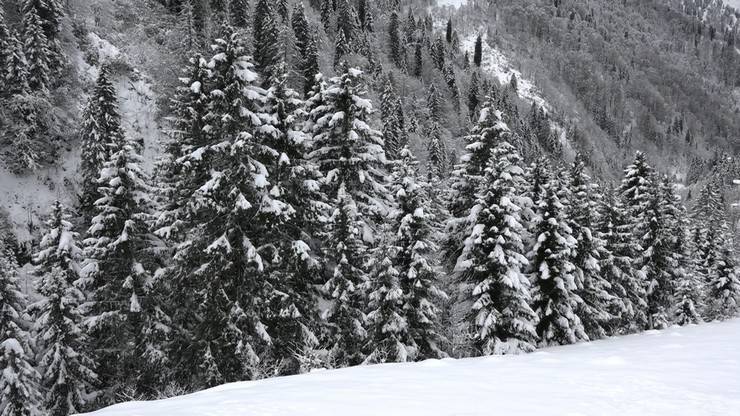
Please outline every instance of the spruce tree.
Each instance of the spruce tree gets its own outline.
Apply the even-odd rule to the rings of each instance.
[[[614,296],[610,282],[604,278],[600,265],[600,260],[606,255],[604,247],[604,243],[595,229],[597,217],[597,202],[599,198],[597,188],[591,183],[591,179],[586,172],[583,157],[579,153],[568,174],[569,183],[564,189],[568,203],[567,208],[567,213],[571,222],[570,226],[577,243],[572,261],[575,267],[576,284],[578,288],[577,293],[583,301],[580,309],[576,311],[580,318],[590,339],[597,339],[606,336],[612,326],[614,318],[611,311],[624,309],[621,305],[613,305],[617,303],[621,303],[621,299]]]
[[[49,77],[50,73],[51,54],[47,38],[42,27],[42,23],[36,8],[27,8],[23,18],[24,54],[26,60],[28,73],[28,85],[32,91],[47,91],[50,83]]]
[[[387,212],[388,201],[383,171],[386,161],[381,133],[369,126],[369,117],[373,110],[371,102],[365,98],[366,90],[361,78],[362,72],[343,63],[340,69],[340,75],[331,79],[329,84],[324,91],[316,94],[309,102],[309,116],[311,120],[308,127],[312,135],[313,149],[309,157],[318,164],[320,171],[324,174],[323,185],[324,190],[330,199],[336,199],[340,185],[344,185],[346,192],[357,205],[360,216],[359,220],[367,227],[369,220]]]
[[[255,6],[254,19],[254,23],[252,29],[254,40],[254,58],[256,71],[264,76],[265,80],[269,79],[271,67],[279,62],[280,54],[280,36],[277,21],[277,17],[272,5],[272,2],[268,0],[259,0]]]
[[[297,373],[300,367],[294,356],[296,351],[305,353],[317,346],[318,311],[312,286],[319,271],[321,260],[308,244],[319,235],[323,225],[323,218],[328,209],[324,196],[319,190],[320,173],[315,165],[307,160],[308,149],[306,136],[301,130],[303,121],[306,116],[303,103],[296,92],[288,87],[284,64],[276,66],[270,88],[267,93],[265,110],[271,120],[263,127],[260,141],[275,151],[267,165],[273,185],[271,194],[287,204],[292,214],[284,221],[273,228],[273,233],[280,236],[274,243],[276,255],[283,262],[272,262],[269,268],[271,282],[277,295],[270,299],[272,314],[268,321],[269,328],[273,328],[273,355],[285,363],[283,371],[287,373]]]
[[[152,394],[156,386],[149,384],[150,371],[163,371],[159,346],[152,344],[149,332],[152,327],[161,328],[166,326],[166,319],[153,301],[156,297],[152,291],[154,283],[151,273],[153,261],[150,251],[151,235],[149,230],[150,212],[148,180],[141,167],[142,159],[134,143],[125,140],[102,166],[98,180],[100,197],[95,203],[95,215],[88,231],[88,238],[84,241],[87,260],[82,272],[84,285],[90,293],[87,321],[97,360],[100,364],[98,370],[101,380],[105,385],[120,389],[128,386],[143,394]],[[108,394],[116,394],[115,389]]]
[[[399,282],[399,272],[394,266],[390,258],[385,256],[378,264],[371,279],[368,298],[370,311],[367,316],[370,338],[368,349],[371,351],[365,361],[366,363],[405,362],[416,355],[414,345],[409,345],[408,323],[403,315],[404,301],[404,294]]]
[[[613,303],[610,313],[619,319],[611,333],[628,333],[640,331],[647,323],[647,297],[643,281],[643,274],[635,269],[633,259],[639,255],[641,248],[633,236],[631,222],[627,216],[625,208],[619,198],[615,197],[614,189],[606,189],[599,204],[599,212],[597,229],[600,237],[604,243],[604,254],[601,258],[599,265],[604,279],[610,283],[612,294],[621,300],[621,303]]]
[[[481,35],[478,35],[475,42],[474,51],[474,55],[473,60],[476,67],[480,67],[481,66],[482,58],[482,39]]]
[[[389,44],[388,55],[390,60],[399,68],[403,65],[402,48],[400,36],[400,26],[398,13],[394,12],[391,13],[388,28]]]
[[[331,329],[329,337],[329,357],[335,367],[360,364],[366,359],[363,350],[368,335],[367,326],[367,318],[363,311],[364,300],[363,289],[368,280],[366,251],[357,221],[358,209],[351,196],[345,189],[344,184],[340,184],[335,203],[336,208],[332,216],[331,223],[329,255],[335,265],[332,270],[330,279],[326,282],[323,288],[326,294],[334,301],[327,314],[327,322]]]
[[[534,240],[534,244],[529,253],[530,277],[533,287],[533,308],[538,315],[539,321],[536,327],[541,345],[557,345],[589,340],[580,318],[576,313],[582,306],[583,300],[577,295],[576,268],[572,261],[577,246],[565,208],[567,201],[561,201],[561,185],[558,178],[551,178],[542,185],[542,192],[535,201],[536,213],[531,225],[531,230]]]
[[[466,240],[463,251],[456,268],[469,286],[466,294],[472,306],[467,319],[472,332],[476,349],[482,354],[512,354],[534,351],[537,337],[535,330],[537,317],[531,306],[530,284],[525,274],[527,263],[523,239],[524,228],[521,217],[522,207],[527,203],[521,196],[523,185],[523,171],[520,158],[513,146],[503,137],[494,146],[485,168],[484,177],[476,196],[476,205],[471,210],[477,219],[472,231]]]
[[[401,128],[396,109],[398,105],[399,98],[394,89],[390,76],[385,84],[381,97],[380,109],[381,111],[381,120],[383,123],[383,128],[382,132],[385,148],[385,153],[389,160],[396,160],[402,147],[401,142]]]
[[[0,71],[0,74],[4,75],[3,79],[6,87],[4,93],[10,96],[17,94],[23,94],[31,91],[28,82],[29,73],[28,72],[28,65],[24,51],[24,44],[19,39],[19,34],[12,31],[7,39],[8,50],[4,61],[0,63],[3,67],[4,71]]]
[[[477,71],[473,71],[471,76],[470,87],[468,94],[468,103],[469,115],[471,120],[476,120],[476,117],[479,104],[479,77]]]
[[[81,308],[85,299],[84,294],[76,285],[79,278],[79,262],[82,253],[77,244],[77,236],[62,205],[57,201],[54,205],[51,217],[47,223],[47,230],[40,244],[40,249],[34,257],[36,265],[36,275],[41,278],[37,285],[37,291],[42,297],[41,301],[30,306],[34,319],[34,330],[39,348],[38,361],[41,372],[41,384],[46,392],[44,400],[44,407],[47,414],[55,416],[65,416],[83,411],[98,379],[93,367],[93,361],[86,350],[87,337],[82,327],[83,316]]]
[[[445,356],[440,344],[445,341],[439,332],[438,324],[441,312],[436,304],[447,299],[447,295],[437,287],[439,277],[432,254],[437,249],[433,239],[435,220],[429,196],[429,185],[418,179],[418,162],[406,146],[400,152],[400,160],[394,167],[392,189],[399,210],[395,220],[397,230],[394,243],[397,253],[393,261],[399,274],[400,284],[404,299],[403,312],[407,322],[409,334],[414,346],[414,359],[439,358]]]
[[[427,150],[429,155],[428,159],[432,170],[430,174],[437,178],[445,178],[446,176],[449,164],[445,142],[442,136],[442,129],[439,123],[435,121],[431,121],[427,134],[428,136]]]
[[[269,259],[262,256],[276,237],[266,229],[277,226],[290,214],[290,207],[271,194],[272,176],[267,167],[277,152],[265,143],[260,143],[255,135],[269,117],[261,111],[261,104],[265,99],[265,92],[255,84],[259,81],[238,33],[213,42],[213,57],[202,64],[206,69],[204,82],[190,80],[193,94],[176,105],[176,114],[190,113],[190,119],[183,120],[185,127],[177,136],[184,144],[181,157],[173,159],[172,171],[178,173],[171,190],[180,201],[173,214],[158,223],[159,233],[174,242],[173,264],[161,273],[172,288],[173,326],[178,329],[173,335],[170,356],[177,368],[176,379],[193,386],[211,386],[220,383],[255,378],[260,358],[268,354],[271,337],[264,322],[269,310],[268,301],[275,295],[267,275]]]
[[[659,179],[653,176],[648,184],[649,199],[644,213],[646,221],[641,228],[637,228],[640,238],[640,244],[644,251],[638,260],[642,266],[645,276],[648,310],[648,329],[659,329],[667,327],[670,319],[668,315],[674,289],[675,275],[680,266],[676,259],[674,251],[675,245],[672,240],[676,230],[672,225],[669,218],[666,214],[667,204],[671,203],[661,191]]]
[[[296,39],[296,48],[299,54],[298,61],[298,68],[304,79],[304,95],[308,95],[313,85],[315,77],[319,73],[318,55],[315,38],[310,29],[305,15],[305,11],[302,2],[297,2],[292,13],[291,23]]]
[[[444,111],[441,94],[434,83],[431,83],[427,93],[427,107],[429,111],[429,115],[431,120],[438,122],[443,122]]]
[[[343,60],[350,52],[350,46],[346,37],[343,31],[339,31],[336,37],[335,42],[334,60],[333,63],[335,69],[339,69],[338,67]]]
[[[446,39],[447,43],[451,43],[452,41],[453,28],[452,27],[452,22],[451,18],[449,19],[448,20],[446,26]]]
[[[25,313],[26,297],[21,291],[18,285],[17,265],[11,252],[0,241],[0,306],[0,363],[0,413],[4,416],[40,416],[44,414],[38,407],[41,401],[38,385],[39,375],[33,367],[30,344],[31,339],[27,330],[28,324],[27,317]]]
[[[52,42],[57,40],[60,32],[61,20],[64,15],[64,7],[61,0],[25,0],[23,4],[23,8],[22,10],[24,14],[31,12],[32,10],[39,16],[42,29],[46,38]]]
[[[709,318],[718,319],[729,319],[735,317],[740,309],[738,305],[740,302],[740,277],[738,274],[736,258],[731,243],[732,239],[728,237],[722,245],[719,258],[716,263],[716,275],[713,280],[708,282],[707,289],[707,294],[710,301],[709,307],[710,311]]]
[[[4,10],[0,7],[0,80],[6,81],[11,74],[7,64],[13,52],[13,43],[11,43],[11,33],[5,21]],[[3,91],[3,95],[9,94],[9,91]]]
[[[108,161],[113,151],[119,147],[123,141],[124,134],[121,125],[121,119],[118,108],[116,92],[110,80],[111,74],[108,66],[103,66],[100,70],[97,81],[96,87],[90,98],[83,114],[82,125],[79,133],[82,147],[79,174],[81,178],[80,207],[86,217],[92,215],[94,203],[100,196],[97,180],[104,163]]]
[[[249,23],[249,0],[230,0],[228,4],[229,10],[228,10],[230,18],[231,24],[235,27],[244,29],[248,27]]]
[[[500,140],[508,140],[510,133],[508,126],[502,121],[502,113],[494,108],[493,102],[489,99],[484,105],[480,112],[479,120],[465,139],[468,143],[466,147],[467,153],[461,157],[461,162],[452,173],[453,178],[449,209],[451,217],[447,224],[447,237],[443,248],[446,261],[453,265],[461,253],[459,251],[463,241],[471,234],[472,227],[475,223],[475,212],[471,210],[475,205],[474,196],[484,180],[485,170],[493,148],[497,145]]]

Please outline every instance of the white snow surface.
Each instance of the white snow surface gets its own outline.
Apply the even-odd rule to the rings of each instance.
[[[438,7],[450,6],[456,8],[460,7],[462,5],[467,4],[467,0],[437,0],[436,2]]]
[[[190,395],[160,401],[124,403],[92,413],[87,416],[389,416],[486,416],[497,415],[672,416],[739,415],[740,408],[740,318],[732,321],[656,331],[568,346],[548,348],[526,355],[460,359],[430,360],[418,363],[365,366],[250,382],[232,383]]]
[[[529,102],[533,102],[539,107],[541,107],[550,112],[550,107],[546,101],[541,95],[532,81],[524,77],[520,71],[513,68],[507,57],[497,49],[491,47],[487,41],[484,30],[483,35],[481,62],[481,70],[486,73],[497,79],[500,84],[508,86],[513,76],[517,77],[517,92],[519,97]],[[469,35],[462,40],[461,49],[469,52],[471,59],[474,53],[476,39],[478,34],[474,33]]]

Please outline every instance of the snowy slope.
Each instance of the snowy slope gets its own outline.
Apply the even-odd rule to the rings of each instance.
[[[134,402],[119,405],[90,414],[97,416],[373,416],[383,415],[413,416],[570,415],[669,416],[739,415],[740,409],[740,320],[649,332],[637,335],[544,350],[527,355],[454,360],[432,360],[419,363],[382,365],[316,372],[305,375],[226,385],[191,395],[149,403]]]

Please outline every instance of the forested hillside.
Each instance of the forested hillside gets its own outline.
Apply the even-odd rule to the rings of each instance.
[[[230,382],[366,364],[529,352],[538,348],[736,316],[740,291],[736,249],[735,180],[740,174],[736,153],[740,127],[740,64],[738,14],[718,1],[626,0],[469,1],[440,7],[429,1],[299,0],[4,0],[0,15],[0,196],[0,311],[0,414],[67,415],[130,399],[165,397]]]

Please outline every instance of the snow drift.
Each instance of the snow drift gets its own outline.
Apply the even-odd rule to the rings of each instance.
[[[430,360],[418,363],[366,366],[251,382],[233,383],[190,395],[154,402],[134,402],[121,404],[89,414],[96,416],[368,416],[388,415],[409,416],[572,415],[669,416],[740,415],[740,319],[728,322],[670,329],[562,347],[551,348],[520,356],[498,356],[458,360]]]

